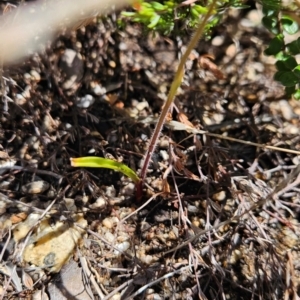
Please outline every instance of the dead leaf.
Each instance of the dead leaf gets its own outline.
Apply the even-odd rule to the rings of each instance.
[[[182,171],[184,170],[184,166],[180,159],[176,156],[175,160],[173,157],[173,166],[175,170],[178,174],[182,175]]]
[[[111,106],[113,106],[118,102],[119,98],[117,94],[107,94],[106,97],[107,100]]]
[[[193,124],[189,121],[187,116],[183,113],[182,112],[178,113],[177,117],[178,121],[190,127],[195,128]]]
[[[164,119],[168,122],[172,120],[173,118],[172,119],[172,115],[169,111],[166,116],[166,119]]]
[[[196,2],[198,0],[185,0],[187,1],[183,1],[179,6],[187,6],[192,4]]]
[[[204,56],[200,56],[199,61],[199,65],[202,69],[207,70],[208,70],[218,79],[224,79],[225,76],[224,75],[219,69],[217,65],[211,60],[215,58],[214,57],[210,55],[202,55]]]
[[[11,4],[7,3],[9,4],[6,4],[4,10],[3,9],[3,14],[5,14],[9,13],[17,7],[16,5]]]
[[[165,194],[170,194],[170,186],[167,181],[167,179],[163,179],[163,185],[162,192]]]
[[[16,224],[22,222],[20,221],[24,221],[27,217],[27,214],[24,212],[20,212],[22,213],[14,214],[10,217],[10,222],[11,220],[12,224]]]
[[[120,101],[118,101],[114,103],[114,107],[118,109],[123,109],[125,105],[124,106],[124,102]]]
[[[197,152],[198,151],[202,150],[203,146],[202,145],[201,139],[200,141],[198,138],[195,138],[194,142],[196,147]]]
[[[188,170],[189,169],[184,168],[183,173],[184,171],[185,176],[189,179],[197,181],[201,181],[199,177]]]
[[[22,271],[22,281],[24,285],[26,288],[31,290],[33,287],[34,283],[30,275],[23,270]]]
[[[0,151],[0,158],[3,159],[8,159],[9,157],[7,153],[3,151]]]

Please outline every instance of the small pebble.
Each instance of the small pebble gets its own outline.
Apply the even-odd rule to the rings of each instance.
[[[141,111],[144,110],[144,109],[149,107],[149,105],[147,101],[141,101],[143,102],[139,102],[136,106],[137,110]]]
[[[160,155],[164,161],[168,161],[169,159],[169,155],[167,151],[165,150],[160,150]]]
[[[110,218],[105,218],[102,222],[102,223],[106,228],[111,229],[119,222],[119,219],[116,217],[108,217]]]
[[[129,183],[121,189],[121,194],[126,196],[130,196],[134,194],[135,188],[135,184],[131,182]]]
[[[90,85],[90,87],[92,91],[95,95],[100,96],[104,95],[107,91],[107,89],[99,84],[100,83],[95,82],[91,82]]]
[[[278,103],[279,108],[281,111],[283,118],[288,121],[292,119],[294,115],[293,109],[292,108],[287,100],[280,100]]]
[[[222,192],[216,193],[212,196],[213,199],[217,201],[221,201],[225,200],[226,196],[226,195],[225,191],[220,191]]]
[[[161,148],[168,149],[169,147],[169,139],[167,138],[161,138],[159,142],[159,147]]]
[[[110,296],[110,300],[120,300],[121,298],[121,294],[119,293],[114,294],[111,298]]]
[[[124,252],[129,249],[130,245],[131,244],[127,241],[125,241],[123,242],[115,245],[115,246],[118,250],[115,249],[114,252],[115,255],[121,255],[122,253],[123,252]]]
[[[113,243],[115,242],[115,237],[110,231],[106,231],[104,235],[104,237],[108,242]]]
[[[40,75],[36,70],[32,70],[30,71],[31,79],[32,80],[38,82],[41,80],[41,76]]]
[[[3,201],[0,201],[0,215],[4,214],[6,211],[7,205],[8,204]]]
[[[300,156],[298,155],[299,156],[295,156],[292,160],[293,164],[296,165],[300,164]]]
[[[261,10],[258,10],[254,9],[256,10],[251,10],[247,15],[247,19],[251,22],[250,26],[256,26],[261,25],[261,21],[262,21],[263,14]]]
[[[82,46],[81,42],[77,41],[75,45],[75,47],[79,52],[82,48]]]
[[[119,44],[119,50],[123,51],[127,50],[128,47],[126,43],[122,42]]]
[[[75,202],[73,198],[65,198],[63,199],[67,209],[69,210],[67,211],[73,211],[74,213],[77,209],[76,204],[75,206]]]
[[[77,104],[76,102],[77,107],[83,108],[87,108],[91,106],[95,101],[94,97],[91,95],[88,94],[83,97],[77,99]]]
[[[294,125],[288,124],[284,124],[283,131],[286,134],[296,135],[299,134],[299,127]]]
[[[16,94],[14,101],[16,104],[16,105],[20,106],[24,105],[27,101],[27,99],[21,94]]]
[[[116,65],[115,61],[109,61],[109,65],[111,68],[115,68],[116,66]]]
[[[100,197],[96,199],[95,203],[94,203],[88,206],[92,209],[97,209],[106,207],[106,200],[102,197]]]
[[[48,183],[44,181],[34,181],[36,182],[31,182],[22,186],[22,192],[32,194],[37,194],[42,193],[47,190],[50,186],[49,183]]]
[[[112,198],[116,196],[116,191],[113,185],[109,186],[106,187],[106,193],[105,191],[106,196]]]
[[[192,205],[188,205],[187,208],[188,212],[195,213],[199,212],[199,210],[196,206]]]
[[[62,85],[65,90],[72,89],[77,87],[76,84],[78,84],[81,80],[83,78],[84,68],[83,60],[81,54],[77,52],[72,49],[66,49],[62,55],[59,61],[58,66],[59,68],[62,72],[64,80]]]
[[[4,171],[5,173],[7,169],[11,168],[16,164],[16,160],[8,160],[6,161],[0,160],[0,175],[4,173]]]
[[[236,45],[234,44],[232,44],[228,46],[226,50],[226,55],[230,57],[231,58],[235,56],[237,51],[236,49]]]
[[[294,247],[298,244],[299,244],[299,239],[297,235],[293,230],[287,227],[283,227],[281,231],[278,234],[278,240],[285,246],[289,249],[293,248]]]
[[[7,190],[9,187],[11,183],[10,181],[2,180],[4,181],[0,182],[0,189]],[[1,200],[0,202],[1,204]]]
[[[31,299],[34,300],[49,300],[49,298],[47,294],[48,293],[43,292],[42,290],[37,290],[39,291],[34,292]]]
[[[29,84],[31,79],[31,75],[29,73],[25,73],[23,76],[25,83]]]
[[[222,45],[223,45],[225,38],[224,36],[216,36],[216,38],[215,36],[211,42],[213,46],[217,46],[218,47]]]

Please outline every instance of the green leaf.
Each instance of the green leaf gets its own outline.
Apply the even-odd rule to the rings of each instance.
[[[284,61],[284,62],[288,69],[289,68],[291,70],[298,66],[298,64],[295,58],[291,56],[289,58]]]
[[[145,17],[149,18],[153,17],[153,16],[155,13],[152,7],[150,8],[144,8],[139,11],[138,14],[141,17]]]
[[[234,3],[230,6],[237,9],[249,9],[250,7],[250,5],[248,5],[240,3]]]
[[[296,100],[300,100],[300,89],[297,89],[295,93],[293,95]]]
[[[167,7],[158,2],[154,1],[152,2],[150,2],[150,3],[154,10],[158,11],[162,11],[166,9]]]
[[[158,23],[160,19],[160,15],[156,14],[152,16],[150,20],[151,23],[147,26],[147,27],[151,29],[155,27]]]
[[[196,10],[199,14],[203,14],[207,13],[208,9],[207,7],[204,7],[200,5],[195,5],[191,7]]]
[[[299,29],[298,23],[293,20],[290,16],[283,16],[281,19],[282,24],[283,28],[287,33],[291,35],[297,33],[297,32]]]
[[[276,66],[279,71],[292,71],[296,66],[297,68],[298,64],[294,57],[288,55],[288,56],[286,55],[283,60],[279,60],[276,62]]]
[[[298,65],[298,66],[293,69],[295,70],[293,70],[295,75],[300,79],[300,65]]]
[[[291,54],[296,55],[300,53],[300,36],[298,39],[286,45],[287,49]]]
[[[276,60],[280,60],[281,61],[285,60],[289,57],[291,56],[287,54],[286,53],[282,51],[278,53],[275,55]]]
[[[114,170],[122,173],[133,180],[134,182],[138,182],[141,180],[140,179],[136,173],[130,168],[124,164],[113,160],[99,157],[81,157],[77,158],[70,158],[71,164],[71,166],[76,167],[83,167],[102,168],[106,168]]]
[[[290,87],[295,86],[298,82],[299,84],[299,79],[293,71],[281,71],[279,72],[278,72],[274,75],[274,79],[278,81],[284,85],[286,87]]]
[[[294,86],[290,87],[285,87],[285,94],[288,96],[290,96],[295,93],[296,89],[296,87]]]
[[[265,13],[269,11],[279,11],[281,7],[281,0],[264,0],[262,1],[263,5],[263,12]]]
[[[127,17],[132,17],[136,15],[136,12],[121,12],[121,15]]]
[[[277,36],[272,39],[270,43],[268,48],[264,51],[265,55],[274,55],[278,54],[282,49],[283,51],[284,45],[284,41],[283,36],[282,34],[278,34]]]
[[[275,64],[278,71],[288,71],[291,69],[289,69],[285,66],[284,61],[279,60],[279,62],[278,60]]]
[[[191,12],[191,16],[196,19],[199,19],[199,12],[195,9],[192,7],[190,11]]]
[[[278,32],[278,22],[277,17],[271,16],[266,16],[262,18],[262,24],[270,31],[275,34],[279,33]]]

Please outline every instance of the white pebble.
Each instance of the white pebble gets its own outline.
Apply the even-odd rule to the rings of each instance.
[[[278,104],[282,114],[283,118],[288,121],[292,119],[294,115],[293,109],[292,108],[287,100],[280,100]]]
[[[98,84],[95,84],[92,88],[93,93],[98,96],[104,95],[107,91],[105,90],[107,89]]]
[[[27,99],[21,94],[16,94],[15,99],[15,103],[20,106],[25,104],[27,101]]]
[[[292,160],[293,164],[296,165],[300,164],[300,156],[298,155],[299,156],[295,156]]]
[[[131,244],[127,241],[125,241],[123,242],[115,245],[115,246],[118,250],[115,249],[114,252],[115,255],[118,255],[123,254],[121,253],[129,249],[130,245]]]
[[[42,193],[47,190],[50,186],[49,183],[48,183],[44,181],[36,181],[24,185],[23,187],[22,185],[22,192],[31,194],[35,194]]]
[[[223,45],[225,39],[224,36],[217,36],[213,38],[211,42],[213,46],[219,46]]]
[[[41,79],[41,77],[39,73],[35,70],[31,70],[30,72],[31,78],[33,81],[39,82]]]
[[[78,99],[77,100],[77,107],[83,108],[87,108],[91,106],[95,101],[94,97],[91,95],[88,94],[83,97]]]
[[[115,237],[111,232],[107,231],[106,231],[104,235],[104,237],[108,242],[113,243],[115,242]]]
[[[143,102],[139,102],[136,106],[136,108],[140,111],[144,110],[144,109],[149,107],[149,105],[147,101],[141,101]]]
[[[123,51],[127,50],[128,47],[126,46],[128,45],[122,42],[119,44],[119,50]]]
[[[122,188],[121,193],[121,194],[125,195],[130,196],[134,193],[135,187],[134,183],[128,183],[127,185]]]
[[[219,193],[215,193],[212,197],[215,201],[222,201],[226,198],[226,194],[225,191],[220,191]]]
[[[161,156],[164,161],[168,161],[169,159],[169,155],[167,151],[165,150],[160,150],[160,154]]]
[[[77,210],[74,199],[72,198],[65,198],[63,199],[67,209],[69,210],[67,211],[75,211]]]
[[[106,206],[106,202],[104,198],[100,196],[100,197],[96,199],[95,203],[94,203],[88,206],[92,209],[103,208]]]
[[[107,197],[108,197],[112,198],[116,196],[116,191],[113,185],[109,186],[107,186],[106,189],[106,193],[105,193]]]

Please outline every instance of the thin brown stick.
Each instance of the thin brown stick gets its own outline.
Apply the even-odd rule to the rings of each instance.
[[[271,200],[278,192],[285,188],[294,177],[299,174],[300,170],[300,165],[298,165],[288,176],[287,178],[283,180],[280,184],[276,186],[274,190],[271,192],[265,197],[264,197],[259,201],[253,204],[250,208],[239,215],[235,215],[231,218],[220,223],[210,228],[201,231],[196,234],[192,237],[182,243],[174,248],[167,251],[162,254],[162,256],[167,255],[165,254],[171,253],[186,246],[193,241],[197,239],[201,236],[211,231],[213,231],[217,230],[222,227],[231,223],[232,222],[238,221],[241,217],[264,205],[267,201]]]
[[[180,130],[178,131],[184,130],[190,133],[195,134],[200,134],[218,138],[225,140],[230,140],[228,141],[236,142],[252,146],[255,146],[260,148],[265,149],[284,152],[289,153],[300,155],[300,151],[278,147],[262,144],[257,143],[243,140],[217,134],[208,132],[209,131],[200,130],[188,126],[180,122],[176,121],[170,121],[165,124],[168,128],[169,128],[173,130]],[[192,137],[192,135],[188,137],[185,139]]]

